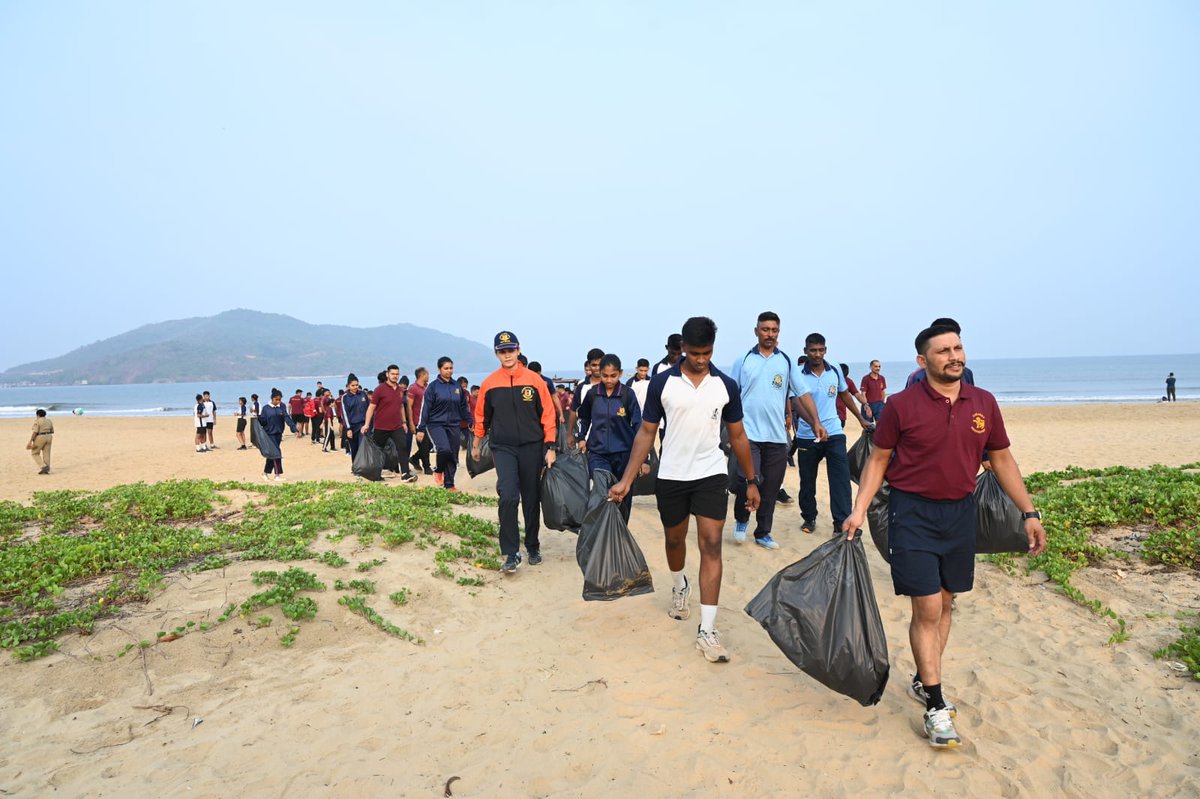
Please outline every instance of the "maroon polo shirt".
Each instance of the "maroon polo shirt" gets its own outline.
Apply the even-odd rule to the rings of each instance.
[[[885,473],[886,480],[895,488],[935,500],[959,500],[974,491],[983,450],[994,451],[1008,448],[1010,444],[995,396],[984,390],[962,382],[958,400],[952,403],[940,394],[925,380],[892,396],[874,434],[873,442],[876,447],[894,450],[894,456]]]
[[[848,411],[839,393],[836,402],[836,410],[840,421],[844,424],[846,423]],[[847,377],[845,380],[847,384],[847,390],[854,396],[859,390],[853,379]]]
[[[375,407],[373,421],[374,429],[382,431],[388,431],[405,429],[405,400],[406,392],[404,388],[398,385],[394,388],[386,382],[377,386],[370,399],[370,404]]]
[[[409,394],[412,399],[412,415],[414,423],[419,425],[423,406],[423,400],[426,387],[418,383],[413,383],[409,389]]]
[[[886,380],[881,374],[878,379],[874,379],[870,373],[861,380],[861,391],[865,397],[867,402],[880,402],[884,401],[883,392],[887,388]]]

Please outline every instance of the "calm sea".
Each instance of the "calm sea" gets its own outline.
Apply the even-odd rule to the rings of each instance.
[[[1200,401],[1200,354],[1143,356],[1016,359],[977,359],[970,361],[978,385],[991,391],[1002,404],[1034,405],[1156,402],[1165,394],[1165,379],[1169,371],[1176,374],[1179,401]],[[272,387],[278,387],[288,398],[296,388],[312,391],[318,379],[334,391],[344,383],[344,376],[319,378],[283,378],[274,380],[199,383],[0,388],[0,418],[30,416],[39,407],[47,409],[51,415],[66,415],[80,408],[84,414],[118,416],[191,415],[195,394],[209,389],[222,414],[233,411],[238,397],[258,393],[265,404]],[[893,393],[903,387],[904,380],[914,367],[910,362],[884,362],[883,372]],[[856,380],[869,371],[866,363],[851,363],[851,374]],[[580,377],[578,369],[547,373],[562,378]],[[466,373],[472,384],[481,383],[485,374]]]

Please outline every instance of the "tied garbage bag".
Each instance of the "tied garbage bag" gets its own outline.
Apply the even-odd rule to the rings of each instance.
[[[466,464],[469,475],[473,478],[494,468],[494,459],[490,447],[490,438],[488,434],[484,435],[481,440],[479,460],[474,460],[471,455],[474,447],[475,437],[473,431],[468,431],[467,444]]]
[[[615,481],[613,475],[606,471],[596,471],[594,475],[589,511],[582,526],[577,544],[577,560],[580,564],[584,576],[583,599],[587,601],[606,601],[653,592],[652,579],[643,555],[622,517],[619,504],[607,500],[608,490]]]
[[[890,563],[888,536],[890,487],[885,481],[868,506],[867,515],[867,520],[872,540],[876,548],[884,561]]]
[[[850,476],[852,481],[857,484],[873,449],[873,430],[863,430],[859,438],[847,453]]]
[[[395,441],[389,438],[385,443],[382,449],[384,456],[384,469],[394,472],[400,472],[400,467],[399,454]]]
[[[384,450],[375,443],[372,436],[360,434],[361,438],[358,450],[352,462],[352,473],[371,481],[382,481],[382,471],[385,467],[386,457]]]
[[[554,530],[567,530],[578,533],[587,512],[589,497],[589,476],[585,456],[575,447],[557,456],[553,465],[543,471],[540,485],[542,517],[547,527]]]
[[[889,674],[887,645],[861,538],[847,541],[844,536],[838,536],[817,547],[808,556],[777,573],[746,607],[746,612],[761,624],[781,651],[800,669],[826,686],[867,706],[876,704],[882,696]]]
[[[251,439],[265,459],[281,459],[281,454],[280,447],[264,431],[258,418],[253,418],[251,426]]]
[[[993,472],[989,470],[978,478],[974,494],[977,518],[976,545],[976,554],[1028,553],[1028,541],[1020,511],[1003,490]]]
[[[634,479],[631,488],[631,495],[635,496],[654,495],[656,486],[656,480],[659,464],[659,458],[658,453],[652,447],[649,458],[650,472],[645,475],[640,475]]]

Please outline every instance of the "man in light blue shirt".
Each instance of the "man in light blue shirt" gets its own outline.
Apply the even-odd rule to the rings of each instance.
[[[825,431],[814,404],[789,357],[777,347],[780,325],[778,314],[767,310],[759,315],[755,332],[759,343],[733,364],[731,376],[740,389],[745,431],[749,440],[754,471],[761,481],[759,491],[761,499],[756,514],[755,543],[768,549],[778,549],[779,545],[772,537],[773,514],[786,469],[790,422],[788,411],[788,396],[798,397],[798,412],[805,421],[809,431],[823,440]],[[746,479],[739,466],[735,479],[735,518],[734,541],[739,543],[745,542],[749,519],[746,503]]]
[[[819,464],[823,458],[826,462],[830,496],[829,502],[835,532],[841,532],[842,522],[851,514],[852,502],[846,440],[837,412],[837,400],[840,396],[847,409],[865,430],[871,425],[863,418],[840,369],[835,366],[830,368],[825,359],[827,350],[825,337],[818,333],[812,333],[805,340],[806,364],[799,371],[799,379],[803,386],[802,392],[813,400],[822,428],[814,428],[805,420],[798,421],[795,433],[797,447],[796,456],[800,474],[799,502],[802,519],[802,532],[813,533],[817,519],[816,482]]]

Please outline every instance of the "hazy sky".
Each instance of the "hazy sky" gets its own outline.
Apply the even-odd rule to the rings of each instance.
[[[839,360],[911,359],[913,335],[936,315],[954,316],[964,325],[969,356],[992,357],[1199,352],[1200,330],[1194,305],[1200,284],[1200,5],[1190,2],[797,3],[299,3],[80,3],[0,2],[0,260],[5,278],[0,369],[48,356],[149,323],[243,307],[289,314],[310,322],[373,326],[406,320],[489,343],[498,328],[516,330],[529,354],[552,367],[574,367],[594,345],[631,357],[660,357],[665,336],[693,314],[716,319],[720,362],[750,347],[755,316],[766,308],[781,313],[784,349],[800,352],[804,333],[822,331]]]

